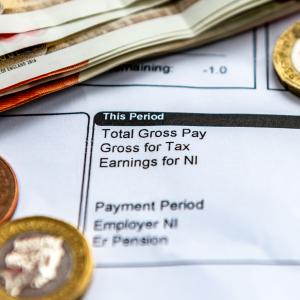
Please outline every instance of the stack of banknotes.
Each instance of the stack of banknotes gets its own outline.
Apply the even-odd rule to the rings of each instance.
[[[84,81],[124,63],[141,58],[165,54],[205,44],[226,37],[284,16],[300,10],[300,1],[293,0],[287,1],[251,0],[91,0],[0,0],[0,111],[7,110],[38,98],[42,96],[68,87]]]

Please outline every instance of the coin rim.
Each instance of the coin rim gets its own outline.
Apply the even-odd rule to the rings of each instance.
[[[300,37],[295,35],[295,29],[300,30],[300,22],[297,22],[292,25],[285,31],[281,34],[276,43],[273,52],[273,65],[280,80],[284,86],[294,93],[300,95],[300,72],[296,70],[292,61],[292,53],[294,46],[296,42]]]
[[[93,270],[93,262],[90,248],[84,236],[73,226],[62,221],[42,216],[37,216],[20,219],[10,222],[1,226],[0,243],[0,247],[4,246],[8,241],[25,232],[38,232],[62,237],[69,249],[73,264],[69,275],[62,287],[58,288],[56,291],[41,297],[35,297],[36,300],[74,300],[79,298],[84,294],[90,283]],[[0,288],[0,300],[29,300],[29,297],[13,297],[7,293],[4,289]]]
[[[16,175],[14,171],[10,165],[4,158],[0,156],[0,161],[2,161],[7,167],[11,173],[14,180],[15,190],[14,194],[13,199],[11,202],[11,204],[7,211],[4,213],[3,217],[0,218],[0,225],[10,220],[14,214],[16,210],[18,204],[19,194],[19,190],[18,181]]]

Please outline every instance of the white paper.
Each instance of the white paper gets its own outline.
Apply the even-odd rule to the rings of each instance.
[[[51,96],[0,116],[0,153],[14,168],[20,184],[20,201],[14,218],[32,215],[46,215],[70,222],[83,232],[92,246],[95,263],[93,282],[84,299],[88,300],[137,299],[187,299],[226,300],[281,299],[298,300],[300,291],[300,245],[298,234],[300,227],[299,180],[300,158],[300,99],[285,90],[277,80],[271,65],[271,53],[276,37],[300,15],[208,46],[156,60],[131,64],[81,85]],[[116,161],[120,166],[111,167]]]

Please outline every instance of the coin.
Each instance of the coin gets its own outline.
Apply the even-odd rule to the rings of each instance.
[[[0,157],[0,224],[4,223],[10,219],[15,211],[17,205],[18,199],[18,186],[17,182],[16,177],[12,169],[5,160]]]
[[[283,85],[291,91],[300,96],[300,22],[297,22],[290,26],[287,30],[281,34],[276,43],[273,53],[273,64],[279,78]]]
[[[32,217],[12,221],[1,226],[0,245],[0,300],[24,299],[47,300],[74,300],[80,298],[86,290],[90,282],[92,274],[93,266],[91,252],[88,243],[81,233],[74,227],[64,222],[46,217]]]

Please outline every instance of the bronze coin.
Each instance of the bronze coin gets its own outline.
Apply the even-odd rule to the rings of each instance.
[[[18,185],[16,177],[12,169],[5,160],[0,157],[0,225],[10,220],[16,209],[18,200]]]

